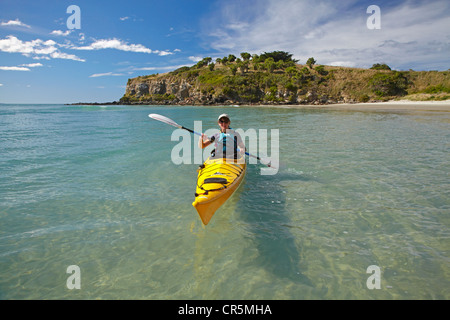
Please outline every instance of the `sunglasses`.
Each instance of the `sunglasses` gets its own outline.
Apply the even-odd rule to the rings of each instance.
[[[222,119],[218,121],[221,123],[228,123],[231,121],[228,119]]]

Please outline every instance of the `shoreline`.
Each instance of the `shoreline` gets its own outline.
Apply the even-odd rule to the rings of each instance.
[[[324,105],[288,105],[282,106],[287,108],[310,109],[321,109],[357,111],[418,111],[441,112],[450,112],[450,100],[440,101],[421,101],[401,100],[397,101],[391,100],[393,101],[381,102],[355,103],[332,104]],[[277,107],[275,104],[273,107]]]
[[[209,104],[204,106],[212,106],[261,107],[285,108],[306,109],[323,109],[338,110],[371,111],[420,111],[443,112],[450,112],[450,100],[438,101],[423,101],[401,100],[390,100],[392,101],[380,102],[352,103],[322,104],[317,105],[276,104],[237,104],[233,105],[225,104]],[[112,102],[98,103],[99,102],[91,103],[76,103],[64,104],[67,105],[131,105],[135,106],[158,105],[160,104],[133,104],[124,104],[117,101]],[[163,106],[169,106],[171,105],[161,104]],[[191,106],[190,104],[186,104],[186,106]],[[194,106],[203,106],[194,104]]]

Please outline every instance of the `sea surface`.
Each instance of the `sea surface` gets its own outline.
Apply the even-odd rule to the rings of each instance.
[[[450,299],[450,112],[376,112],[260,107],[241,107],[4,105],[0,106],[0,299],[288,299]],[[277,175],[261,175],[262,164],[250,164],[241,187],[216,213],[208,226],[203,226],[192,204],[198,164],[174,164],[172,151],[182,140],[171,139],[175,128],[149,118],[150,113],[161,114],[191,129],[196,121],[202,121],[203,130],[217,128],[217,116],[225,112],[230,114],[233,128],[279,130],[279,169]],[[198,139],[193,136],[191,142],[193,155]]]

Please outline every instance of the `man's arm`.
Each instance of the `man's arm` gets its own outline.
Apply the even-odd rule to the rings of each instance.
[[[238,146],[239,148],[241,153],[244,154],[246,152],[246,148],[244,143],[241,137],[238,133],[236,133]]]
[[[199,138],[199,142],[198,144],[199,148],[203,149],[209,146],[215,140],[213,135],[210,140],[206,135],[202,134],[203,135]]]

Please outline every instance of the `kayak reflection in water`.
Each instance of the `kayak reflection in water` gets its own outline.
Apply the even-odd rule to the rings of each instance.
[[[220,128],[220,132],[215,134],[209,138],[203,133],[199,140],[199,148],[203,149],[207,147],[212,143],[215,143],[215,148],[211,154],[212,158],[221,158],[236,159],[241,158],[244,154],[246,150],[245,145],[239,133],[238,133],[231,128],[230,127],[231,120],[227,114],[221,114],[218,119],[218,124]]]

